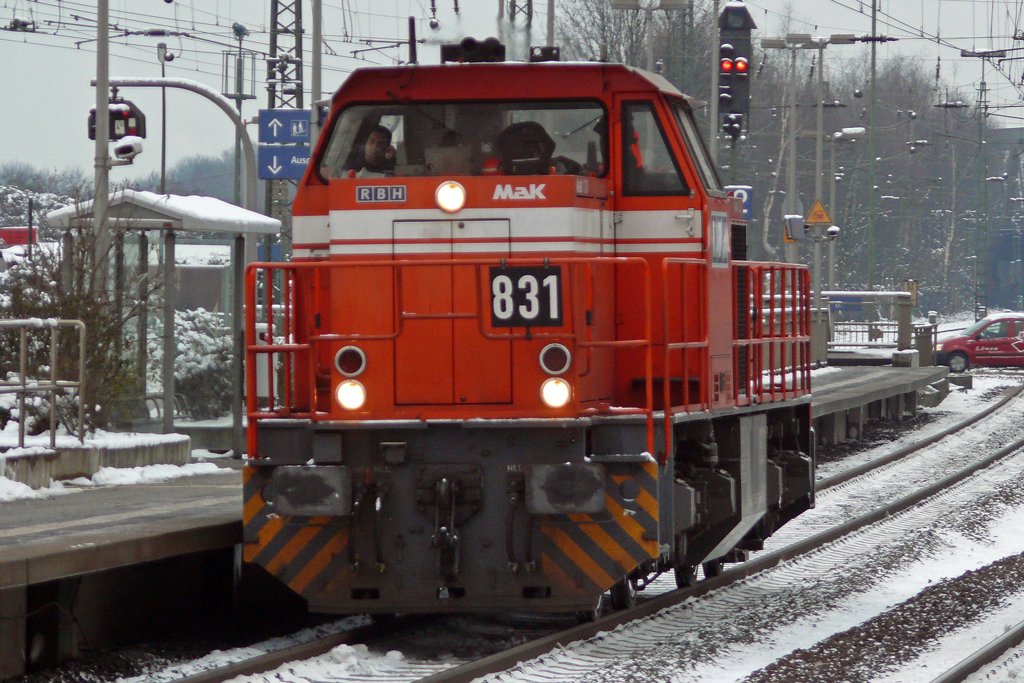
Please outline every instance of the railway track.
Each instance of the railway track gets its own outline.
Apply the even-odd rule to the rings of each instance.
[[[419,681],[423,683],[449,683],[466,682],[514,667],[519,663],[550,655],[571,643],[590,643],[585,648],[618,650],[624,644],[604,645],[596,635],[639,620],[649,620],[655,614],[739,583],[752,576],[811,553],[839,539],[905,511],[953,487],[983,469],[1024,448],[1024,439],[1013,439],[983,457],[953,444],[944,449],[943,442],[971,437],[956,436],[983,421],[997,423],[984,429],[987,434],[996,436],[1013,431],[1005,423],[1015,421],[1015,416],[1007,416],[1024,387],[1019,387],[992,406],[951,427],[866,464],[851,468],[818,483],[822,498],[838,499],[843,489],[875,472],[896,469],[887,476],[900,482],[903,493],[884,502],[872,501],[870,508],[837,521],[835,514],[823,514],[824,520],[802,525],[796,520],[790,524],[803,528],[787,534],[788,526],[777,536],[789,536],[773,541],[769,550],[693,587],[674,591],[666,587],[661,594],[641,601],[633,609],[606,615],[597,621],[564,629],[555,629],[520,645],[503,648],[489,656],[465,658],[451,657],[443,661],[397,658],[370,666],[377,671],[372,676],[363,670],[347,679],[343,674],[331,680],[372,681]],[[213,669],[184,680],[195,682],[216,681],[271,670],[288,662],[320,656],[342,644],[372,644],[375,649],[388,650],[387,643],[409,639],[420,622],[399,621],[388,625],[376,625],[300,645],[223,668]],[[899,466],[925,452],[932,463],[918,467],[936,471],[949,471],[950,463],[959,463],[954,473],[935,477],[908,494]],[[650,637],[663,637],[673,629],[649,623],[628,637],[627,649],[642,649]],[[573,681],[582,673],[568,670],[564,678],[546,672],[544,681]],[[945,451],[959,456],[946,458]],[[607,655],[591,654],[598,660]]]
[[[1024,643],[1024,622],[1020,622],[1000,636],[990,641],[969,656],[934,679],[933,683],[959,683],[975,672],[992,674],[990,680],[997,680],[1001,677],[997,666],[992,666],[1007,651]]]

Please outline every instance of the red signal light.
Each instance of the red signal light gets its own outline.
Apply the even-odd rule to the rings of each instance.
[[[732,73],[734,69],[734,63],[732,59],[726,58],[722,58],[720,61],[720,71],[723,73]]]
[[[736,74],[744,74],[748,73],[749,66],[747,58],[740,57],[735,60],[734,67]]]

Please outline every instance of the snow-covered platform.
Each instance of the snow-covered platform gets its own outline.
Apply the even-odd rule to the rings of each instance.
[[[43,649],[39,656],[54,663],[74,655],[83,637],[93,646],[116,639],[133,620],[135,607],[118,608],[122,605],[161,603],[151,609],[175,610],[174,602],[191,601],[210,577],[211,566],[230,576],[234,548],[241,543],[241,479],[238,460],[218,459],[218,465],[188,465],[202,474],[131,486],[110,486],[78,490],[70,484],[43,497],[3,502],[0,517],[0,679],[24,673],[26,644]]]
[[[812,373],[812,412],[818,444],[830,444],[860,438],[866,422],[875,419],[899,421],[914,416],[922,403],[934,405],[948,394],[947,368],[943,366],[916,367],[868,366],[825,367]]]

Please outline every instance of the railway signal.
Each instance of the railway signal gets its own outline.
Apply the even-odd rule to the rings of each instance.
[[[127,136],[146,137],[145,115],[134,103],[118,98],[109,102],[109,127],[108,140],[115,141]],[[96,140],[96,112],[94,108],[90,110],[88,121],[88,136],[90,140]]]
[[[740,2],[729,2],[719,16],[720,41],[719,46],[719,109],[722,116],[722,128],[734,141],[738,138],[746,124],[746,118],[749,113],[751,53],[751,32],[756,26],[746,6]]]

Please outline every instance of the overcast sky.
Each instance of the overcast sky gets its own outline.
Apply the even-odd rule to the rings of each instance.
[[[0,101],[0,163],[19,160],[50,168],[92,169],[94,150],[86,135],[86,119],[96,97],[89,81],[96,75],[94,0],[1,0],[0,26],[7,28],[14,20],[35,22],[36,33],[0,31],[0,88],[5,95]],[[155,47],[162,40],[177,57],[167,65],[167,76],[196,80],[223,92],[223,51],[236,45],[231,26],[237,20],[250,31],[242,46],[265,54],[269,43],[270,0],[109,0],[112,28],[110,72],[113,77],[153,77],[161,75]],[[327,47],[338,54],[324,56],[324,90],[331,93],[352,69],[365,64],[390,64],[407,58],[406,48],[392,48],[388,42],[406,38],[408,15],[417,17],[419,35],[431,41],[420,49],[420,62],[437,63],[438,44],[466,36],[498,35],[498,0],[460,0],[460,15],[455,15],[453,0],[436,0],[440,31],[429,30],[430,0],[324,0],[324,34]],[[959,49],[1010,48],[1024,43],[1013,41],[1024,0],[880,0],[879,31],[900,40],[879,45],[880,59],[909,58],[923,61],[931,74],[941,56],[941,80],[973,98],[981,72],[980,59],[960,58]],[[870,0],[749,0],[748,5],[763,37],[782,35],[785,31],[818,34],[870,32]],[[232,127],[220,109],[192,92],[169,90],[168,95],[168,166],[189,155],[214,153],[232,146]],[[114,169],[111,180],[140,175],[159,169],[160,99],[157,89],[132,89],[121,94],[139,105],[147,115],[148,136],[146,150],[132,167]],[[827,51],[826,72],[868,58],[866,45],[834,46]],[[1019,99],[1008,78],[995,74],[991,67],[986,70],[993,103]],[[267,105],[266,90],[257,82],[254,99],[244,103],[243,117],[250,118]],[[547,0],[535,0],[534,44],[543,42]],[[123,33],[154,28],[168,29],[184,35],[159,38]],[[1019,62],[1003,63],[1011,79],[1021,82]],[[309,36],[310,2],[303,2]],[[263,77],[262,61],[256,67],[256,79]],[[361,41],[372,38],[384,40],[368,45]]]

